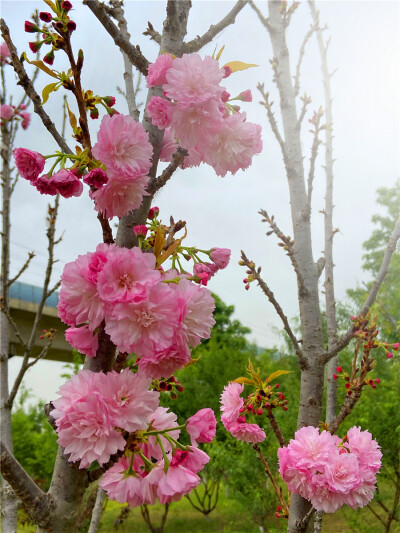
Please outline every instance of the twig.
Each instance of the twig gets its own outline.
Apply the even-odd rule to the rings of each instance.
[[[157,179],[151,180],[147,190],[150,195],[154,195],[155,193],[163,187],[172,176],[179,166],[181,166],[184,160],[185,156],[188,156],[188,152],[185,148],[178,147],[176,152],[173,154],[171,163],[167,167]]]
[[[260,448],[258,444],[254,444],[253,447],[257,454],[258,458],[263,465],[266,473],[270,480],[273,486],[275,492],[278,498],[283,509],[288,516],[289,513],[289,509],[283,496],[282,490],[277,484],[271,472],[267,461],[263,455]]]
[[[369,293],[358,315],[364,316],[367,314],[375,300],[381,286],[388,272],[390,261],[393,254],[396,248],[397,243],[400,237],[400,217],[396,223],[395,227],[389,239],[382,261],[379,271],[373,283]],[[353,337],[356,328],[352,325],[342,337],[333,345],[331,349],[325,351],[321,357],[323,363],[326,363],[333,357],[347,346]]]
[[[25,350],[27,345],[22,336],[17,325],[11,316],[8,309],[5,306],[2,300],[0,302],[0,308],[2,312],[6,317],[7,319],[14,331],[16,336],[24,349]]]
[[[266,29],[267,27],[268,29],[268,19],[264,17],[259,9],[252,0],[249,0],[249,4],[256,13],[259,19]]]
[[[297,123],[297,129],[300,131],[303,119],[304,119],[307,110],[307,106],[311,103],[312,99],[305,94],[303,95],[305,96],[300,97],[300,99],[303,103],[302,107]]]
[[[201,36],[198,36],[193,40],[183,44],[183,53],[193,53],[199,51],[203,47],[210,42],[223,30],[228,26],[234,23],[237,15],[245,6],[249,0],[238,0],[237,2],[228,14],[220,21],[216,25],[211,25],[207,32]]]
[[[143,35],[148,36],[149,36],[151,40],[153,40],[158,44],[160,45],[161,43],[161,34],[157,31],[154,28],[150,22],[148,22],[148,26],[145,32],[143,32]]]
[[[272,108],[273,102],[269,102],[269,92],[264,92],[264,84],[258,83],[257,88],[261,94],[264,101],[259,103],[266,108],[267,112],[268,119],[272,130],[281,148],[282,153],[284,158],[286,157],[285,147],[285,143],[281,135],[273,112],[272,113]]]
[[[283,434],[270,408],[268,408],[267,411],[267,417],[269,420],[271,427],[273,430],[281,447],[287,446],[286,445],[285,440],[283,436]]]
[[[295,81],[294,86],[295,96],[299,95],[300,87],[300,79],[301,67],[302,61],[304,57],[306,44],[311,37],[314,31],[318,29],[318,25],[313,25],[310,29],[306,34],[303,41],[299,52],[299,56],[296,68],[296,73],[294,79]]]
[[[125,72],[124,73],[124,78],[126,91],[125,95],[130,116],[134,117],[137,122],[140,117],[140,113],[136,103],[136,94],[133,83],[132,65],[126,53],[121,50],[123,58]],[[110,15],[114,17],[117,20],[119,28],[123,37],[128,41],[130,40],[130,35],[128,31],[127,22],[124,11],[122,0],[110,0],[111,7],[105,7]]]
[[[373,509],[371,504],[367,504],[367,507],[372,513],[380,522],[384,524],[385,528],[386,527],[386,523],[385,522],[374,509]]]
[[[28,267],[31,261],[35,256],[35,253],[33,252],[29,252],[28,257],[26,261],[14,278],[8,281],[7,286],[10,287],[23,273]]]
[[[139,46],[134,46],[124,37],[122,33],[114,23],[106,12],[104,6],[96,0],[83,0],[83,4],[87,5],[92,12],[113,39],[115,44],[126,54],[131,62],[142,74],[147,75],[147,71],[149,62],[141,52]]]
[[[318,149],[321,142],[319,138],[320,126],[320,121],[322,116],[322,112],[321,108],[316,112],[314,113],[313,124],[314,125],[313,140],[310,158],[310,163],[307,184],[307,189],[308,205],[309,217],[311,214],[311,203],[312,199],[313,183],[315,175],[315,164],[318,154]]]
[[[43,492],[35,483],[14,457],[2,441],[0,441],[0,453],[1,473],[10,485],[15,493],[24,504],[30,516],[38,526],[44,529],[48,528],[50,524],[50,520],[51,510],[55,508],[56,504],[52,496]]]
[[[56,127],[47,114],[41,104],[41,99],[34,88],[32,82],[27,74],[21,61],[20,60],[15,46],[11,39],[8,26],[2,18],[1,20],[1,30],[2,36],[5,41],[6,42],[11,54],[11,59],[15,73],[16,73],[19,79],[19,83],[22,87],[34,105],[34,110],[40,117],[43,124],[53,137],[64,153],[72,153],[72,151],[59,133]]]
[[[48,291],[46,295],[46,300],[58,289],[61,284],[61,280],[59,280],[53,287],[53,288]]]
[[[37,362],[45,357],[46,357],[48,350],[51,346],[54,336],[50,337],[47,343],[43,348],[40,353],[36,356],[34,360],[29,363],[26,368],[28,369],[36,364]]]
[[[274,307],[279,317],[281,318],[284,328],[288,335],[292,343],[299,360],[300,365],[303,369],[308,367],[308,363],[304,357],[301,348],[289,324],[288,320],[281,307],[275,298],[275,296],[266,283],[260,276],[260,266],[257,270],[254,263],[248,259],[244,252],[241,250],[241,258],[243,262],[248,268],[251,275],[258,283],[262,290]]]

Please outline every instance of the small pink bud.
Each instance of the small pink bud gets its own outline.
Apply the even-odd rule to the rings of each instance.
[[[243,406],[242,409],[241,407],[239,412],[242,413],[246,410]]]
[[[336,369],[336,372],[341,373],[342,371],[342,367],[338,366]]]
[[[54,61],[54,50],[52,49],[49,53],[44,56],[43,61],[49,65],[53,65]]]
[[[148,228],[144,225],[138,225],[134,227],[134,232],[136,236],[140,236],[145,237],[148,231]]]
[[[97,119],[99,116],[99,112],[97,108],[98,107],[93,107],[90,111],[90,117],[93,119]]]
[[[19,109],[21,110],[25,110],[27,107],[27,105],[22,103],[21,105],[20,103]]]
[[[277,382],[275,385],[275,388],[279,388],[280,386]]]
[[[375,381],[375,383],[380,384],[381,382],[380,378],[376,378]]]
[[[238,423],[245,423],[246,421],[244,417],[239,417],[237,420]]]
[[[228,93],[225,89],[222,93],[221,98],[222,102],[226,103],[229,99],[230,97],[230,93]]]
[[[281,506],[278,505],[276,508],[277,511],[281,511],[282,510]]]
[[[243,283],[246,283],[244,284],[248,283],[248,278],[244,278],[243,281]]]
[[[250,89],[249,89],[245,91],[244,91],[239,95],[239,99],[245,102],[252,102],[252,94]]]
[[[55,26],[56,29],[61,32],[64,31],[64,26],[63,22],[59,21],[57,21],[54,26]]]
[[[346,389],[350,389],[351,385],[350,383],[346,383],[345,386]]]
[[[225,72],[225,73],[223,77],[223,78],[227,78],[232,74],[232,70],[231,67],[227,66],[224,66],[223,68]]]
[[[392,343],[392,348],[394,351],[398,351],[399,347],[399,343],[394,343],[393,345]]]
[[[34,53],[36,53],[41,47],[44,42],[45,41],[35,41],[27,43],[29,44],[29,46],[30,50]]]
[[[201,285],[202,285],[206,286],[208,282],[209,278],[209,276],[206,272],[202,272],[202,273],[197,274],[198,279],[199,278]]]
[[[283,406],[283,410],[287,411],[288,409],[288,407],[287,406]]]
[[[393,353],[388,351],[386,354],[387,358],[390,359],[393,357]]]
[[[258,409],[257,411],[257,415],[262,415],[263,414],[263,410],[262,409]]]
[[[342,453],[347,453],[345,449],[343,448],[342,447],[339,451],[339,455],[344,454]]]
[[[103,97],[103,99],[104,102],[107,106],[112,107],[114,106],[116,101],[115,97],[111,96],[107,96]]]
[[[107,183],[108,179],[106,172],[103,169],[99,168],[95,168],[90,171],[84,178],[83,176],[83,182],[98,189]]]
[[[333,374],[333,378],[334,380],[338,379],[338,375],[337,374]]]
[[[277,512],[275,514],[276,518],[280,518],[281,516],[281,514]]]
[[[246,285],[245,288],[245,290],[249,290],[250,289],[250,285]]]
[[[147,218],[151,220],[158,216],[159,212],[159,208],[156,206],[151,208],[150,209]]]

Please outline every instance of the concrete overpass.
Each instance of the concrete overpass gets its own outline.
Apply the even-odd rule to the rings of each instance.
[[[59,298],[58,293],[54,292],[46,301],[38,328],[32,353],[33,356],[38,355],[47,342],[39,339],[43,329],[48,329],[52,328],[57,331],[51,347],[47,352],[46,359],[58,361],[72,362],[72,347],[66,342],[64,333],[67,327],[57,316],[57,306]],[[11,315],[18,327],[23,339],[27,341],[30,335],[35,316],[42,294],[42,288],[18,282],[14,282],[10,287],[9,298]],[[17,356],[23,356],[23,347],[16,336],[12,327],[10,327],[9,357]]]

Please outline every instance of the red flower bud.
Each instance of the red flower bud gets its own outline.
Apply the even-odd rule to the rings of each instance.
[[[104,102],[107,106],[112,107],[114,106],[116,101],[115,97],[111,96],[107,96],[103,97],[103,99]]]
[[[280,518],[281,516],[281,514],[277,512],[275,514],[276,518]]]
[[[37,52],[41,47],[44,42],[45,41],[34,41],[28,43],[29,45],[30,50],[34,53],[38,53]]]
[[[25,31],[25,32],[34,33],[41,31],[40,28],[30,21],[25,21],[24,27]]]
[[[380,384],[381,382],[382,381],[378,378],[376,378],[375,381],[375,383]]]
[[[99,116],[99,112],[97,108],[98,107],[93,107],[90,111],[90,117],[93,119],[97,119]]]
[[[155,207],[150,208],[147,218],[151,220],[155,218],[159,213],[159,208],[155,206]]]
[[[63,0],[65,1],[61,2],[61,8],[65,11],[67,12],[72,9],[73,6],[72,5],[68,0]]]
[[[177,392],[183,392],[184,388],[182,385],[179,385],[175,388],[179,391]]]
[[[346,389],[350,389],[351,385],[350,383],[346,383],[345,386]]]
[[[275,385],[275,388],[279,388],[280,386],[277,382]]]
[[[262,415],[263,414],[263,410],[262,409],[258,409],[257,411],[257,415]]]
[[[283,410],[287,411],[288,409],[288,407],[287,406],[283,406]]]
[[[70,32],[72,32],[76,30],[76,24],[73,20],[69,20],[67,23],[67,30]]]
[[[398,351],[399,347],[399,343],[395,343],[391,345],[393,346],[392,347],[394,351]]]
[[[59,32],[63,32],[64,30],[64,25],[61,21],[57,21],[54,26],[55,26],[55,27]]]
[[[49,65],[53,65],[54,59],[54,50],[52,49],[49,53],[44,56],[43,61]]]
[[[342,371],[342,367],[338,366],[336,369],[336,372],[341,373]]]
[[[51,13],[47,12],[40,12],[39,15],[40,20],[47,23],[51,22],[52,18],[52,17]]]
[[[278,505],[276,508],[277,511],[281,511],[281,509],[282,511],[281,506]]]
[[[333,374],[333,378],[334,380],[338,379],[338,375],[337,374]]]
[[[144,225],[138,225],[134,227],[134,232],[136,236],[141,236],[145,237],[148,231],[148,228]]]
[[[391,359],[393,357],[393,353],[391,352],[387,352],[386,355],[388,359]]]

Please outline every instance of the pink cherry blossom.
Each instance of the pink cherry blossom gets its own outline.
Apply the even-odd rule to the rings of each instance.
[[[105,311],[104,303],[100,299],[98,293],[96,284],[90,280],[90,276],[89,265],[93,254],[89,253],[80,256],[73,262],[66,264],[61,278],[62,283],[59,296],[58,311],[58,315],[61,320],[71,326],[85,323],[89,321],[90,326],[93,330],[99,326],[104,317]]]
[[[148,196],[146,189],[149,177],[145,176],[141,176],[131,180],[113,178],[109,180],[107,184],[95,191],[89,190],[89,196],[94,200],[95,206],[95,210],[102,213],[105,218],[110,219],[115,216],[122,217],[126,215],[132,210],[139,208],[142,202],[144,196]]]
[[[108,179],[107,175],[103,169],[99,168],[94,168],[85,176],[83,178],[84,183],[85,183],[96,188],[100,188],[101,187],[107,183]]]
[[[94,392],[99,392],[97,374],[85,369],[81,370],[62,385],[57,393],[60,397],[52,402],[55,408],[51,413],[52,417],[56,420],[64,416],[72,404],[81,398]]]
[[[26,112],[20,112],[19,114],[22,118],[23,119],[21,123],[21,125],[24,130],[28,128],[29,125],[31,120],[31,116],[30,113]]]
[[[207,55],[203,60],[198,54],[185,54],[180,58],[176,58],[166,74],[167,83],[162,86],[168,97],[185,105],[200,102],[206,102],[212,99],[219,99],[223,90],[219,85],[225,73],[219,69],[219,62]]]
[[[366,466],[374,472],[376,472],[380,469],[382,454],[379,445],[376,440],[373,439],[371,433],[367,431],[361,431],[361,428],[355,426],[348,430],[347,435],[348,441],[345,445],[349,448],[350,452],[356,456],[361,466]]]
[[[101,375],[101,392],[106,400],[112,400],[113,405],[117,405],[117,410],[114,419],[117,426],[125,429],[129,432],[146,429],[149,422],[149,417],[159,405],[159,392],[148,389],[152,380],[143,376],[133,373],[129,368],[125,368],[120,374],[114,371]]]
[[[90,357],[95,357],[98,347],[98,334],[94,334],[87,325],[85,325],[78,328],[69,328],[65,331],[65,335],[67,342],[68,342],[81,353],[86,355]]]
[[[205,147],[211,138],[213,138],[221,129],[225,123],[220,111],[218,102],[215,100],[212,100],[202,103],[183,105],[178,104],[172,107],[169,114],[171,119],[171,132],[174,137],[179,138],[179,144],[185,148]]]
[[[209,338],[211,333],[211,329],[215,322],[212,314],[215,308],[215,302],[209,290],[201,287],[183,278],[178,284],[173,286],[172,288],[176,294],[175,296],[178,300],[180,311],[180,323],[178,333],[183,342],[187,342],[192,348],[200,344],[201,340]]]
[[[148,70],[148,74],[146,78],[147,87],[153,87],[165,84],[167,81],[166,75],[168,71],[171,67],[174,60],[170,54],[160,54],[157,58],[155,62],[149,65]]]
[[[105,165],[107,174],[110,177],[118,176],[119,179],[126,178],[133,178],[147,174],[151,166],[152,146],[148,140],[148,136],[141,123],[136,121],[133,117],[120,114],[116,114],[112,116],[107,115],[103,117],[97,137],[97,142],[93,148],[93,155]]]
[[[139,371],[145,375],[154,379],[167,378],[174,374],[174,372],[184,367],[190,360],[190,350],[185,342],[184,344],[179,338],[172,339],[172,344],[166,348],[161,350],[152,350],[141,356],[138,365]]]
[[[167,408],[159,406],[152,414],[148,416],[149,431],[160,431],[178,426],[176,413],[170,412],[168,408]],[[154,435],[149,435],[146,443],[140,443],[139,446],[146,457],[150,458],[152,457],[157,460],[161,460],[163,457],[162,451]],[[171,453],[172,449],[171,443],[161,434],[159,436],[166,452]],[[176,440],[179,438],[180,430],[179,429],[168,432],[169,436]]]
[[[361,483],[359,472],[359,463],[356,456],[351,453],[342,453],[337,456],[331,461],[326,464],[325,469],[326,478],[331,491],[338,492],[345,494],[358,487]]]
[[[250,89],[248,89],[240,93],[239,98],[241,100],[245,102],[252,102],[252,94]]]
[[[71,405],[62,418],[56,420],[58,438],[58,442],[64,449],[65,454],[70,454],[69,461],[74,462],[80,460],[80,468],[88,468],[92,462],[97,460],[99,464],[104,464],[109,460],[111,455],[124,448],[126,443],[121,433],[114,429],[115,423],[115,406],[110,405],[99,392],[92,392]]]
[[[129,249],[119,248],[114,248],[112,253],[109,254],[108,259],[98,276],[98,291],[100,298],[108,302],[141,302],[147,298],[147,289],[159,282],[161,277],[159,271],[155,270],[156,266],[156,262],[154,254],[148,253],[144,253],[138,248]]]
[[[201,480],[199,476],[192,471],[178,464],[170,465],[166,474],[163,471],[163,461],[161,461],[157,469],[155,469],[146,477],[151,479],[150,476],[156,480],[158,476],[157,496],[161,504],[165,504],[175,501],[179,501],[184,495],[189,493],[194,488],[199,485]]]
[[[334,442],[330,433],[326,431],[319,433],[319,429],[312,426],[306,426],[295,432],[295,439],[290,441],[289,449],[289,453],[292,461],[297,467],[302,468],[316,469],[320,467],[324,467],[327,462],[332,460],[340,454]]]
[[[244,389],[244,385],[237,383],[229,383],[224,389],[221,395],[221,410],[223,414],[223,419],[228,425],[236,422],[240,414],[240,410],[244,404],[244,399],[240,396]]]
[[[147,106],[147,114],[151,119],[152,123],[160,129],[164,129],[170,125],[171,121],[168,113],[172,106],[170,102],[164,98],[157,96],[153,96],[150,100]]]
[[[2,104],[0,107],[0,118],[5,120],[9,120],[13,117],[14,113],[14,108],[11,106],[6,104]]]
[[[216,426],[217,422],[213,410],[209,408],[205,408],[200,410],[194,415],[187,420],[186,427],[188,433],[191,439],[192,446],[197,447],[198,443],[210,443],[214,439],[216,432]]]
[[[186,156],[185,157],[183,162],[181,166],[182,169],[197,167],[202,163],[204,162],[204,158],[203,153],[198,150],[198,146],[194,148],[189,148],[188,151],[188,155]]]
[[[265,432],[256,424],[251,424],[244,422],[238,422],[230,426],[229,431],[236,439],[250,443],[256,443],[265,441],[266,436]]]
[[[117,501],[120,503],[127,503],[132,507],[140,506],[143,502],[142,491],[142,479],[135,471],[130,475],[125,474],[129,468],[130,459],[127,457],[123,457],[107,471],[99,482],[99,486],[105,490],[109,498]]]
[[[40,192],[40,194],[52,195],[53,196],[57,194],[57,189],[53,181],[46,175],[41,175],[43,176],[38,177],[31,182],[34,187]]]
[[[223,177],[228,172],[234,174],[240,169],[245,170],[251,165],[253,156],[260,153],[262,149],[261,132],[261,126],[247,122],[245,113],[238,113],[226,117],[221,126],[210,139],[204,153],[206,162],[212,166],[217,174]]]
[[[0,63],[2,63],[6,61],[10,56],[11,55],[7,45],[5,42],[3,42],[0,47]]]
[[[231,250],[230,249],[218,248],[212,248],[211,250],[210,257],[211,259],[219,269],[223,269],[227,267],[228,266],[231,254]]]
[[[178,449],[174,451],[174,455],[172,458],[170,466],[172,467],[181,466],[186,468],[196,473],[203,469],[205,465],[209,462],[210,458],[205,452],[196,447],[189,447],[189,449],[184,451]]]
[[[279,470],[280,474],[291,492],[302,495],[309,500],[309,494],[308,489],[309,489],[312,477],[308,469],[297,468],[292,462],[289,455],[288,447],[278,448]]]
[[[164,134],[163,142],[160,154],[160,160],[166,162],[171,162],[172,156],[177,150],[178,144],[172,134],[170,128],[166,128]]]
[[[312,486],[310,489],[311,495],[310,500],[314,508],[319,511],[323,511],[327,513],[334,513],[344,504],[344,495],[341,493],[332,491],[326,479],[325,475],[321,475],[315,480],[313,480]]]
[[[149,287],[147,299],[140,302],[117,303],[111,311],[111,316],[107,318],[106,331],[120,351],[127,352],[135,351],[138,355],[145,355],[152,351],[165,349],[171,345],[178,317],[176,302],[172,290],[166,285],[161,283],[155,286]]]
[[[52,176],[52,181],[57,190],[60,195],[66,198],[69,198],[73,196],[79,196],[82,194],[83,188],[82,182],[71,172],[65,169],[61,169],[56,173]]]
[[[13,155],[19,172],[22,177],[32,182],[36,179],[43,170],[45,165],[45,159],[40,153],[23,148],[17,148],[13,150]]]

